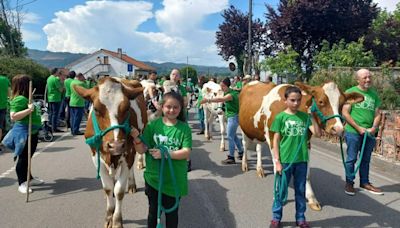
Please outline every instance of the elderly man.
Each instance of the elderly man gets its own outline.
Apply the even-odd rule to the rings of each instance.
[[[349,172],[354,173],[354,165],[358,158],[358,154],[362,147],[364,134],[368,134],[365,145],[364,152],[359,169],[360,183],[360,188],[368,191],[371,193],[380,195],[384,193],[380,189],[372,185],[369,181],[369,168],[371,155],[376,143],[374,136],[378,129],[380,120],[381,118],[379,108],[381,101],[376,91],[371,87],[372,83],[371,73],[366,69],[361,69],[356,72],[356,77],[358,85],[347,90],[346,93],[353,92],[357,92],[364,95],[364,101],[353,105],[345,104],[342,112],[348,124],[345,127],[345,138],[347,146],[346,173],[346,178],[345,193],[352,196],[355,195],[354,183],[355,175],[352,176]]]

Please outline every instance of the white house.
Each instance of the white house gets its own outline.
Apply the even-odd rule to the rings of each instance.
[[[141,77],[147,75],[151,71],[156,69],[123,53],[121,48],[118,48],[117,52],[110,51],[105,49],[100,49],[100,50],[81,58],[66,66],[67,69],[75,71],[77,73],[81,73],[87,78],[92,78],[96,79],[100,76],[109,75],[107,76],[130,77]]]

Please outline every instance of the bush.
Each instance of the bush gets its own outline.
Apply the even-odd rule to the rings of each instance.
[[[13,76],[20,74],[26,74],[32,76],[33,86],[36,90],[35,94],[44,94],[46,83],[46,79],[50,74],[49,70],[41,65],[34,62],[33,60],[24,58],[18,58],[0,57],[0,74],[5,75],[11,80]]]

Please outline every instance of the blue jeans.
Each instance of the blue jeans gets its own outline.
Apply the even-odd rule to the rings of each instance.
[[[307,162],[301,162],[295,163],[285,172],[288,183],[289,184],[292,174],[294,178],[295,202],[296,212],[295,216],[296,222],[305,221],[305,216],[304,214],[306,210],[306,204],[305,191],[307,171]],[[280,221],[282,217],[283,211],[283,206],[280,200],[274,199],[272,208],[273,214],[273,220]],[[290,164],[284,163],[282,165],[284,169]]]
[[[357,161],[358,157],[358,153],[361,151],[363,140],[364,135],[357,134],[353,133],[345,132],[344,136],[347,146],[347,158],[345,163],[346,165],[346,169],[350,172],[354,172],[354,165]],[[367,137],[365,146],[364,151],[363,158],[362,158],[359,170],[360,181],[360,185],[367,184],[369,183],[369,166],[372,152],[375,146],[376,141],[375,138]],[[354,184],[355,176],[349,176],[346,172],[346,182],[349,183]]]
[[[204,116],[204,112],[203,108],[198,108],[198,119],[200,123],[200,130],[203,131],[205,130]]]
[[[83,116],[84,111],[84,107],[70,107],[71,114],[70,119],[71,117],[71,132],[73,135],[78,133],[79,131],[80,124]]]
[[[60,120],[65,120],[66,118],[66,106],[67,108],[66,104],[67,105],[66,101],[67,103],[66,99],[68,98],[65,97],[63,98],[62,99],[62,100],[60,104],[60,108],[59,115]]]
[[[229,152],[228,156],[234,158],[235,144],[238,149],[240,155],[241,154],[243,153],[243,149],[242,142],[237,136],[236,132],[239,124],[238,119],[238,115],[234,115],[236,116],[230,117],[227,120],[227,132],[229,144]]]
[[[53,132],[58,126],[58,121],[60,110],[60,108],[61,102],[49,102],[49,119],[52,126]]]

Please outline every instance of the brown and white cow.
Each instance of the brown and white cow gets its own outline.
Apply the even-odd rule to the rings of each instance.
[[[242,171],[248,171],[247,158],[247,148],[251,140],[257,143],[256,149],[257,153],[257,175],[264,178],[264,171],[262,167],[261,154],[261,143],[266,142],[271,152],[271,156],[273,156],[271,143],[273,138],[273,133],[269,130],[276,115],[281,112],[286,108],[284,101],[284,93],[289,84],[276,85],[271,83],[252,82],[242,89],[239,99],[240,104],[239,117],[239,124],[243,132],[243,141],[244,153],[242,161]],[[352,93],[346,94],[342,93],[334,82],[327,82],[320,86],[311,86],[301,83],[295,83],[301,89],[303,94],[300,109],[301,111],[306,112],[312,103],[312,98],[314,98],[318,107],[325,116],[329,116],[339,114],[342,106],[346,103],[355,103],[363,100],[363,96],[357,93]],[[338,117],[328,120],[324,127],[318,118],[317,121],[325,132],[334,135],[340,136],[343,132],[343,125],[340,119]],[[308,170],[306,188],[306,197],[310,206],[314,210],[320,210],[321,208],[313,192],[309,177],[309,168]],[[274,173],[276,172],[274,163]]]
[[[212,128],[215,117],[218,117],[219,122],[220,126],[221,139],[220,146],[220,151],[225,151],[225,139],[226,119],[224,115],[224,112],[222,108],[222,103],[206,103],[202,105],[204,113],[205,129],[204,135],[207,140],[212,140]],[[223,97],[224,93],[222,90],[220,85],[212,81],[210,81],[204,84],[203,83],[202,92],[203,98],[209,100],[216,97]]]
[[[103,131],[109,127],[123,124],[125,120],[129,117],[129,124],[142,131],[147,123],[146,109],[143,94],[143,89],[139,82],[107,77],[100,80],[97,86],[91,89],[87,89],[77,86],[74,87],[78,94],[86,99],[90,100],[93,104],[89,114],[85,134],[85,138],[90,138],[95,134],[92,119],[92,112],[95,112],[96,118],[100,128]],[[105,227],[122,227],[122,202],[127,184],[128,184],[128,191],[136,192],[136,185],[134,177],[133,168],[135,153],[133,141],[130,137],[130,132],[126,132],[122,129],[117,128],[104,135],[100,149],[100,176],[107,200],[107,209]],[[91,154],[94,163],[97,169],[97,154],[95,149],[91,147]]]

